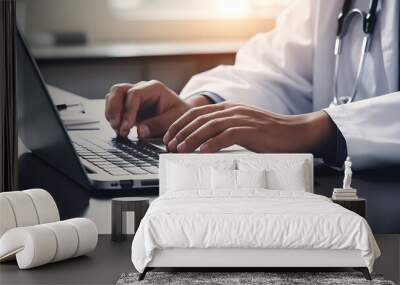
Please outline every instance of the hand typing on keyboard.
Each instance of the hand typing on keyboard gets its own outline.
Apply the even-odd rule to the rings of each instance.
[[[136,84],[122,84],[114,85],[106,99],[106,116],[112,126],[120,136],[126,137],[133,126],[137,125],[140,138],[154,137],[163,135],[163,141],[168,151],[173,152],[185,153],[192,152],[199,148],[202,153],[215,152],[236,144],[256,152],[299,152],[330,153],[333,143],[336,142],[337,129],[335,124],[326,112],[322,110],[315,112],[298,115],[284,115],[253,107],[227,101],[209,105],[212,99],[207,99],[205,95],[196,95],[189,97],[185,101],[179,98],[176,93],[158,81],[149,81]]]
[[[185,100],[180,99],[176,93],[160,82],[153,80],[152,81],[142,82],[135,84],[124,83],[111,86],[110,93],[106,95],[106,106],[105,115],[110,124],[119,136],[123,137],[127,137],[132,127],[137,126],[139,138],[161,137],[173,122],[192,107],[210,103],[204,96],[194,96]]]

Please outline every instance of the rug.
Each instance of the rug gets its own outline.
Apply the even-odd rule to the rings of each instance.
[[[357,272],[148,272],[144,280],[138,281],[138,273],[134,273],[122,274],[116,284],[119,285],[140,285],[153,284],[162,285],[167,284],[171,285],[202,284],[225,285],[245,285],[249,284],[282,285],[315,284],[318,285],[356,285],[360,284],[377,285],[396,285],[392,281],[384,280],[382,276],[378,275],[372,275],[373,281],[366,280],[361,273]]]

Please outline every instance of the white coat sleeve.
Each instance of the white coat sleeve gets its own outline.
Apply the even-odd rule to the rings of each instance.
[[[343,135],[346,141],[348,154],[351,158],[354,169],[368,168],[386,164],[396,163],[400,163],[400,117],[399,113],[400,107],[400,92],[397,92],[359,101],[352,103],[324,109],[330,116]]]
[[[192,77],[181,93],[182,98],[186,98],[196,93],[205,91],[214,92],[226,100],[258,107],[275,112],[285,114],[298,114],[312,111],[312,84],[313,62],[313,40],[316,6],[316,1],[300,0],[290,5],[277,19],[275,29],[270,32],[257,35],[250,40],[238,51],[234,65],[220,66]]]

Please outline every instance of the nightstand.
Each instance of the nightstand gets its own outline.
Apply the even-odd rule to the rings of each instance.
[[[366,218],[367,215],[366,210],[366,199],[360,198],[352,200],[344,200],[332,199],[333,202],[338,204],[347,209],[356,213],[364,218]]]
[[[120,198],[113,198],[111,203],[112,205],[112,240],[119,242],[125,240],[127,236],[126,233],[127,221],[125,216],[126,212],[134,212],[135,222],[134,220],[135,231],[137,231],[138,227],[148,208],[150,203],[150,197],[122,197]]]

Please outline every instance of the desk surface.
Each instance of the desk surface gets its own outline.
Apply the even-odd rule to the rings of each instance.
[[[122,273],[131,272],[135,270],[130,260],[130,251],[132,236],[120,243],[111,242],[111,236],[107,235],[100,235],[97,248],[87,256],[83,256],[52,264],[27,270],[19,270],[15,261],[5,263],[0,265],[0,284],[5,285],[40,284],[115,284]]]
[[[127,58],[148,57],[165,56],[188,55],[221,54],[235,54],[245,42],[244,40],[231,40],[229,41],[175,42],[123,43],[103,44],[91,44],[79,46],[43,46],[37,47],[33,46],[32,50],[35,57],[40,60],[65,59],[118,58]]]

